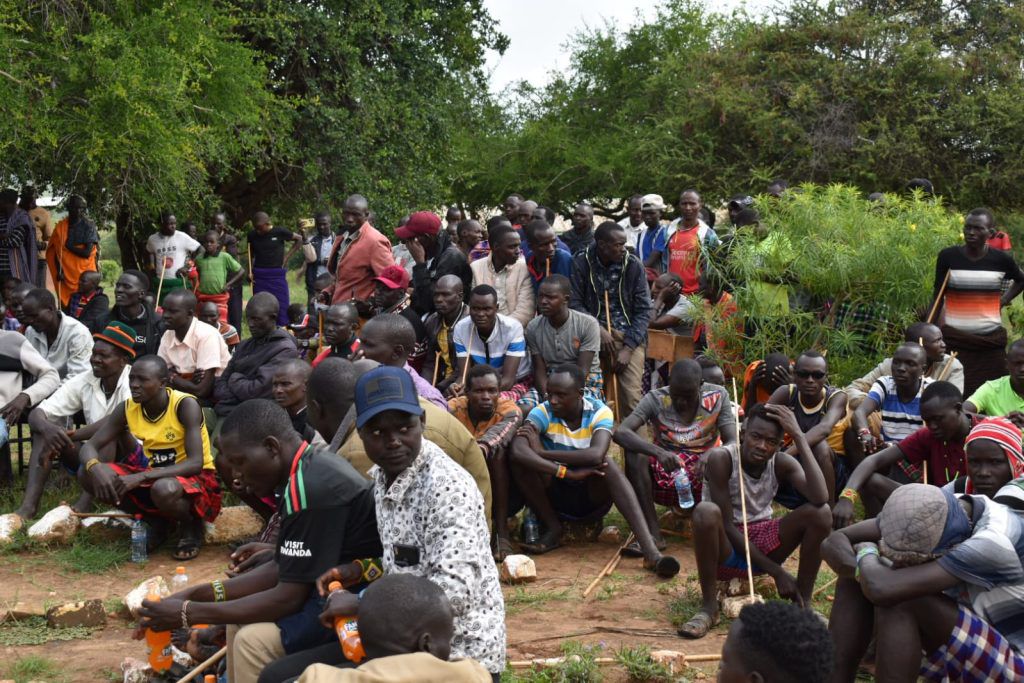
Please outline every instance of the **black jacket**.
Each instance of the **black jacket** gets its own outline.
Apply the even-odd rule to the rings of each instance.
[[[463,281],[464,301],[468,301],[473,279],[472,272],[466,257],[451,241],[446,231],[442,229],[438,239],[438,251],[429,268],[426,263],[414,265],[412,276],[414,291],[412,298],[412,306],[422,316],[435,311],[432,299],[433,283],[445,275],[456,275]]]

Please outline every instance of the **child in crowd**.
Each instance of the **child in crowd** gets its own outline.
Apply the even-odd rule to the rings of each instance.
[[[205,252],[194,261],[199,280],[196,296],[200,303],[211,302],[217,306],[219,319],[226,323],[228,310],[229,290],[244,277],[245,273],[236,259],[222,249],[221,235],[217,232],[212,230],[204,234],[202,244]]]

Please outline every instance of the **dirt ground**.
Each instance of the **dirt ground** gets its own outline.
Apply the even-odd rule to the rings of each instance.
[[[538,581],[519,587],[505,586],[508,632],[508,655],[510,661],[559,655],[561,642],[572,640],[605,648],[600,656],[611,656],[618,647],[642,645],[694,654],[719,653],[727,628],[724,624],[699,642],[685,641],[674,635],[669,604],[686,593],[686,582],[696,578],[691,541],[672,537],[668,552],[679,559],[683,568],[678,578],[663,582],[642,568],[640,559],[624,558],[613,575],[603,581],[586,600],[581,595],[612,555],[616,546],[602,543],[576,543],[536,558]],[[117,610],[125,594],[142,580],[158,573],[169,579],[177,564],[166,551],[157,552],[144,567],[127,564],[101,575],[68,574],[53,570],[44,552],[0,556],[0,606],[18,602],[39,607],[84,598],[102,598],[110,613]],[[78,683],[119,680],[120,663],[126,655],[145,659],[144,644],[131,640],[131,624],[121,616],[111,617],[105,629],[94,632],[91,638],[34,646],[0,647],[0,664],[31,655],[46,657],[66,666],[64,681]],[[228,550],[224,547],[206,547],[198,559],[186,564],[191,582],[206,582],[223,575]],[[601,631],[587,632],[601,628],[657,630],[659,634],[639,635]],[[605,680],[626,680],[624,673],[606,666]],[[710,664],[702,671],[711,677],[717,665]],[[696,669],[687,678],[702,678]]]

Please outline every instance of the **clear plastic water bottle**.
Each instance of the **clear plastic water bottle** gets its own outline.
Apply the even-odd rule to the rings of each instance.
[[[175,594],[186,589],[189,583],[188,575],[187,575],[185,566],[177,566],[175,573],[171,581],[171,593]]]
[[[681,465],[673,476],[673,482],[677,495],[679,507],[683,509],[689,509],[693,507],[695,503],[692,492],[691,484],[685,468]]]
[[[524,515],[523,530],[523,536],[524,542],[528,545],[538,544],[540,535],[538,522],[534,514],[528,507]]]
[[[136,515],[131,527],[131,561],[134,563],[141,563],[146,562],[148,558],[147,549],[147,531],[142,519],[142,515]]]

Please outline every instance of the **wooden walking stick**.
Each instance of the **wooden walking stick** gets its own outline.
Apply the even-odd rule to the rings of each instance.
[[[634,541],[635,537],[632,532],[624,544],[617,549],[614,556],[608,561],[602,570],[595,579],[591,582],[583,593],[585,599],[596,587],[604,577],[610,574],[614,571],[622,557],[622,552],[628,545]]]
[[[750,602],[757,602],[759,597],[755,593],[754,588],[748,529],[744,475],[742,468],[742,455],[741,446],[736,445],[738,454],[737,461],[737,474],[739,481],[739,487],[741,503],[741,511],[743,522],[744,547],[750,596]],[[734,408],[734,412],[736,410],[738,395],[735,377],[732,378]]]
[[[956,351],[953,351],[941,370],[937,381],[945,381],[951,372],[952,370],[952,365],[958,355]]]
[[[164,281],[167,263],[166,262],[167,257],[163,257],[161,264],[161,270],[158,284],[158,288],[156,296],[156,306],[161,308],[161,296],[162,286]]]
[[[433,373],[432,382],[431,381],[432,386],[436,386],[438,376],[439,366],[439,362],[441,353],[439,349],[435,354],[435,365]]]
[[[190,681],[194,680],[207,668],[218,662],[222,658],[226,655],[227,648],[225,646],[208,659],[198,665],[187,675],[179,680],[178,683],[187,683]]]
[[[318,319],[318,338],[319,342],[318,349],[322,353],[324,346],[324,338],[323,329],[324,319],[324,315],[322,311],[317,311]]]
[[[940,305],[944,298],[945,291],[948,284],[951,271],[947,269],[944,279],[932,307],[926,320],[927,323],[932,323]]]
[[[615,422],[619,423],[619,401],[617,375],[615,369],[616,358],[613,351],[610,360],[610,369],[613,404],[613,411]],[[611,315],[608,291],[604,290],[604,298],[606,318],[606,326],[609,336],[611,336],[612,327],[611,326]]]

